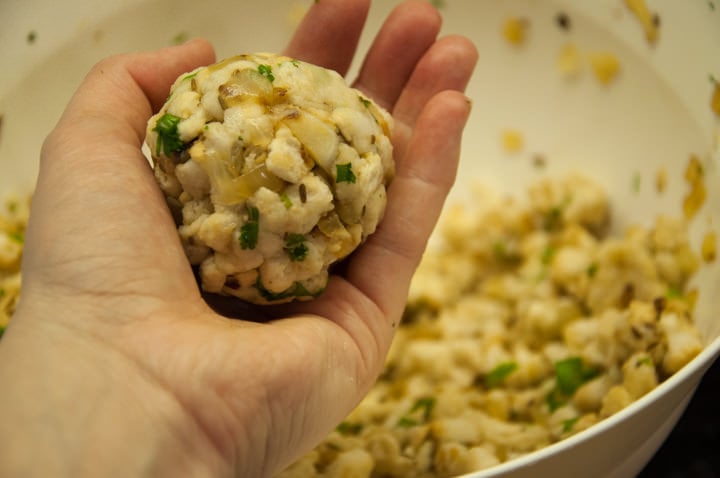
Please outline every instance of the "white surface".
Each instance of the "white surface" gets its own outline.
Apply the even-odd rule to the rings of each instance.
[[[530,179],[576,169],[600,179],[612,195],[615,220],[620,227],[631,222],[647,222],[660,212],[678,214],[686,186],[682,177],[690,153],[702,157],[710,192],[706,205],[693,223],[692,236],[696,245],[705,232],[720,225],[720,195],[716,147],[717,119],[710,111],[711,73],[720,78],[720,11],[715,12],[706,0],[647,0],[661,18],[660,42],[653,48],[646,43],[640,25],[619,0],[512,0],[444,0],[445,33],[464,33],[477,44],[481,58],[468,93],[475,105],[465,138],[459,185],[453,192],[454,200],[466,196],[466,184],[473,180],[510,191],[521,191]],[[101,3],[88,0],[4,0],[0,5],[0,62],[5,68],[0,80],[0,114],[4,115],[0,135],[0,193],[32,190],[40,147],[81,78],[94,62],[111,53],[150,49],[171,44],[178,34],[208,37],[216,46],[219,58],[242,52],[280,50],[291,33],[296,16],[310,1],[276,1],[206,0],[201,8],[191,0],[106,0]],[[697,318],[709,348],[681,372],[629,408],[585,432],[539,452],[472,477],[590,476],[632,476],[658,447],[686,405],[690,393],[720,351],[720,321],[716,321],[717,293],[720,288],[720,264],[704,267],[695,282],[700,290]],[[599,85],[587,66],[573,82],[561,77],[554,66],[561,45],[572,41],[581,52],[600,50],[613,52],[621,60],[622,74],[609,88]],[[501,37],[501,23],[511,13],[530,20],[529,41],[520,49],[511,48]],[[501,151],[500,132],[507,128],[521,131],[525,139],[525,151],[508,156]],[[363,48],[395,1],[375,0]],[[660,196],[653,187],[655,174],[660,167],[668,169],[668,190]],[[562,10],[571,18],[571,30],[565,33],[555,26],[555,15]],[[547,167],[540,171],[531,162],[536,153],[547,158]],[[641,188],[636,192],[631,184],[639,176]],[[28,42],[28,32],[35,32],[35,42]]]

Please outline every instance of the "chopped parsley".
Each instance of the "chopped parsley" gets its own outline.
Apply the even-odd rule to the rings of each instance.
[[[402,427],[410,427],[427,422],[430,417],[436,401],[434,397],[424,397],[417,400],[413,405],[407,414],[399,419],[397,426]]]
[[[562,429],[564,433],[570,432],[580,417],[578,416],[579,417],[574,417],[569,419],[563,420],[562,425]]]
[[[561,203],[551,208],[545,215],[543,219],[543,227],[546,231],[550,231],[555,229],[559,227],[562,223],[563,219],[563,215],[565,208],[569,205],[571,201],[571,197],[566,197]]]
[[[5,328],[5,326],[0,326],[0,337],[1,339],[3,335],[5,331],[6,326]]]
[[[591,263],[586,270],[588,277],[592,278],[597,274],[598,266],[596,263]]]
[[[562,219],[562,209],[557,206],[552,208],[548,212],[545,217],[544,224],[544,228],[547,230],[552,230],[556,228],[560,223]]]
[[[2,298],[5,294],[6,293],[4,289],[5,288],[0,288],[0,298]]]
[[[554,388],[547,397],[546,401],[552,412],[568,401],[579,387],[598,376],[599,370],[593,367],[586,366],[580,357],[571,357],[554,363],[556,384]]]
[[[275,81],[275,77],[272,72],[272,67],[266,64],[262,64],[258,66],[258,72],[263,76],[267,78],[271,83]]]
[[[313,293],[309,292],[300,282],[296,282],[286,290],[279,293],[275,293],[268,290],[262,285],[261,278],[258,276],[257,280],[254,286],[263,298],[270,302],[276,301],[292,297],[317,297],[322,294],[323,290]]]
[[[361,96],[358,96],[359,99],[362,104],[367,108],[369,108],[371,104],[371,101],[368,99]]]
[[[24,234],[20,231],[13,231],[15,232],[8,233],[9,238],[14,241],[20,244],[24,244]]]
[[[547,246],[543,251],[541,255],[541,263],[546,266],[550,265],[555,255],[556,251],[556,249],[552,246]]]
[[[493,249],[494,255],[497,260],[503,263],[512,264],[519,263],[522,259],[521,255],[518,252],[515,247],[506,242],[501,239],[494,244]]]
[[[343,435],[358,435],[363,429],[363,424],[356,422],[349,422],[345,421],[336,426],[336,431]]]
[[[645,365],[650,366],[654,366],[653,360],[648,356],[640,358],[636,361],[636,367],[644,366]]]
[[[670,286],[666,292],[666,298],[671,299],[679,299],[683,297],[683,293],[682,292],[679,288],[674,286]]]
[[[259,229],[259,210],[253,206],[248,209],[248,221],[244,224],[241,227],[239,239],[240,243],[242,249],[254,249],[257,244]]]
[[[597,376],[599,372],[595,368],[586,366],[580,357],[572,357],[555,363],[555,373],[558,387],[564,393],[570,395],[574,393],[579,387]]]
[[[156,148],[157,153],[162,152],[165,156],[169,156],[174,153],[183,150],[184,144],[180,139],[178,129],[178,125],[181,120],[181,118],[166,112],[162,117],[159,118],[153,131],[157,132],[158,136]]]
[[[352,169],[352,163],[346,163],[344,164],[336,164],[336,182],[339,183],[341,182],[356,183],[356,177]]]
[[[182,81],[190,80],[197,76],[198,72],[199,74],[199,69],[198,71],[193,72],[186,75],[182,78]]]
[[[282,192],[279,196],[285,207],[285,208],[289,210],[292,206],[292,202],[286,192]]]
[[[176,34],[172,39],[172,43],[176,45],[179,45],[184,43],[187,42],[190,37],[188,33],[184,31],[181,31]]]
[[[515,362],[505,362],[498,365],[485,376],[484,383],[486,388],[493,388],[498,386],[502,384],[505,379],[513,372],[518,368],[518,364]]]
[[[302,261],[306,258],[308,251],[307,245],[305,244],[306,238],[303,234],[287,234],[285,238],[285,245],[284,247],[292,261]]]

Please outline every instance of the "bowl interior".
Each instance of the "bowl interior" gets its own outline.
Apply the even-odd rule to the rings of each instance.
[[[619,231],[631,223],[649,223],[660,213],[679,215],[689,187],[683,175],[692,154],[702,161],[709,197],[691,224],[691,240],[698,250],[705,234],[720,225],[720,193],[718,171],[717,118],[710,109],[714,73],[720,78],[720,57],[712,46],[720,44],[720,15],[705,1],[654,0],[651,5],[660,18],[660,39],[654,46],[646,41],[641,24],[620,1],[446,0],[436,2],[445,17],[443,34],[459,33],[470,37],[478,47],[481,59],[468,91],[475,108],[466,131],[459,179],[449,202],[472,200],[469,185],[478,182],[517,195],[533,180],[576,170],[599,180],[611,194],[614,225]],[[309,3],[295,0],[251,1],[206,0],[200,10],[189,0],[108,0],[90,14],[84,0],[67,0],[61,4],[47,0],[39,10],[37,2],[5,2],[0,7],[0,64],[13,66],[0,79],[0,194],[32,191],[41,144],[84,74],[97,60],[117,52],[152,49],[199,35],[214,42],[219,58],[242,52],[281,50]],[[715,291],[720,290],[720,264],[716,261],[703,266],[693,283],[698,290],[697,323],[709,348],[686,369],[643,400],[658,400],[677,382],[702,373],[720,352],[720,324],[713,313],[719,306]],[[593,73],[587,55],[607,51],[620,61],[620,73],[610,85],[602,85]],[[512,16],[523,19],[528,27],[526,42],[518,48],[503,39],[503,22]],[[376,0],[361,45],[363,51],[396,0]],[[570,79],[559,71],[557,63],[562,48],[571,43],[579,52],[580,68]],[[523,136],[524,149],[509,155],[502,147],[501,134],[510,129]],[[667,187],[661,194],[656,187],[657,174],[663,169],[667,175]],[[559,28],[557,18],[561,13],[570,20],[569,28]],[[583,440],[583,433],[570,440]],[[64,22],[54,22],[61,14]]]

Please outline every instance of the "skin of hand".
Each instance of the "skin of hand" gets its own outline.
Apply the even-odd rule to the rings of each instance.
[[[141,149],[147,118],[163,104],[173,80],[182,73],[215,60],[212,47],[203,39],[153,52],[121,55],[102,60],[89,73],[44,144],[23,261],[23,290],[18,309],[0,345],[0,405],[4,414],[0,426],[0,476],[144,477],[271,476],[310,450],[357,405],[378,376],[405,304],[408,286],[455,176],[462,134],[471,106],[463,93],[478,58],[474,46],[462,36],[438,37],[442,19],[428,2],[411,1],[399,5],[387,19],[366,56],[354,85],[391,111],[396,121],[395,142],[396,176],[390,187],[386,216],[377,231],[349,260],[341,276],[333,276],[325,293],[318,300],[272,309],[273,320],[262,322],[230,319],[216,313],[202,298],[163,197]],[[324,0],[314,3],[284,53],[346,73],[354,55],[369,7],[369,0]]]

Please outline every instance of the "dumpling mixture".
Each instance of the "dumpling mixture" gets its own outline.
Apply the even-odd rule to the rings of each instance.
[[[203,290],[237,297],[255,303],[274,303],[311,298],[321,293],[327,284],[329,265],[347,256],[375,230],[386,208],[386,188],[394,173],[391,138],[392,117],[357,90],[348,86],[336,72],[276,54],[253,54],[233,57],[178,77],[162,110],[148,121],[146,142],[152,156],[155,174],[171,208],[190,264],[197,266]]]
[[[475,190],[472,199],[446,211],[436,246],[428,250],[413,280],[406,314],[397,331],[384,371],[366,397],[320,445],[280,474],[276,478],[384,477],[442,478],[461,475],[507,462],[579,433],[630,405],[682,368],[703,350],[703,339],[692,318],[697,292],[688,283],[701,264],[687,237],[687,223],[682,219],[665,216],[611,235],[610,199],[602,187],[591,179],[575,174],[557,178],[546,178],[530,185],[524,199],[493,194],[486,190]]]
[[[26,226],[29,215],[29,201],[22,200],[13,196],[0,205],[0,338],[14,313],[19,296],[21,285],[21,264]]]

